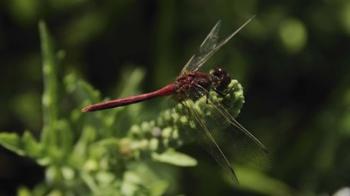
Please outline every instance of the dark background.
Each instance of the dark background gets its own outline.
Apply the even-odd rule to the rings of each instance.
[[[42,122],[40,109],[42,88],[40,46],[37,24],[40,19],[45,20],[52,33],[58,48],[64,50],[65,58],[63,65],[65,72],[76,71],[106,96],[117,90],[117,81],[123,74],[123,70],[138,67],[142,68],[147,72],[142,88],[146,91],[154,89],[172,81],[193,52],[218,19],[222,20],[222,34],[226,35],[237,28],[252,15],[256,15],[254,21],[243,30],[209,62],[209,66],[220,64],[244,85],[246,101],[239,120],[261,138],[271,151],[269,155],[271,161],[266,174],[284,183],[293,190],[299,193],[317,194],[334,192],[350,184],[350,54],[350,2],[346,0],[322,1],[294,1],[220,0],[216,1],[202,0],[176,1],[103,1],[83,0],[79,1],[57,0],[40,1],[36,0],[6,0],[0,2],[0,63],[1,67],[0,88],[0,130],[22,133],[26,128],[39,134]],[[5,193],[13,192],[20,185],[32,186],[43,180],[43,170],[29,160],[22,158],[0,147],[0,189]],[[186,190],[186,179],[182,183]]]

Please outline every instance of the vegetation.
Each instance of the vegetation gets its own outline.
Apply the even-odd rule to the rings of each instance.
[[[350,5],[348,0],[295,2],[269,2],[220,0],[215,2],[175,1],[142,2],[134,1],[101,1],[99,5],[90,0],[78,1],[36,1],[13,0],[0,2],[0,62],[2,66],[0,126],[0,143],[3,147],[0,152],[0,194],[39,195],[173,195],[177,194],[196,195],[229,195],[236,194],[281,195],[308,195],[331,194],[350,185],[350,160],[348,155],[350,130],[349,47],[348,41],[350,34]],[[241,184],[233,185],[223,169],[194,142],[197,138],[197,128],[184,115],[181,106],[170,105],[171,100],[164,100],[165,104],[159,99],[146,103],[95,113],[83,114],[79,110],[89,103],[100,101],[106,96],[119,97],[152,90],[172,81],[206,34],[219,18],[223,22],[223,35],[231,32],[254,13],[255,20],[207,63],[205,70],[219,64],[230,72],[236,80],[231,81],[230,96],[221,101],[232,105],[231,112],[237,115],[241,112],[238,120],[262,140],[270,150],[267,155],[262,154],[243,138],[228,135],[218,139],[237,172]],[[40,41],[37,35],[37,24],[40,19],[45,20],[53,34],[52,39],[43,21],[39,24]],[[201,99],[194,104],[204,106],[205,100]],[[205,114],[210,113],[211,108],[204,108]],[[244,98],[240,82],[245,88]],[[221,132],[228,132],[223,125]],[[56,47],[51,43],[54,37]]]

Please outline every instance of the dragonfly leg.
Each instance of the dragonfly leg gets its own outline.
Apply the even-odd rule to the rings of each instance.
[[[213,89],[217,94],[224,98],[225,96],[226,95],[222,92],[216,89]]]
[[[205,93],[206,99],[206,104],[210,104],[209,103],[210,96],[209,91]]]

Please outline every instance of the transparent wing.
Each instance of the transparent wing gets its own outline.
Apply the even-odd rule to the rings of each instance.
[[[203,130],[205,135],[207,139],[204,139],[204,141],[208,141],[205,147],[208,147],[211,154],[220,165],[228,171],[234,183],[238,184],[238,179],[236,174],[230,162],[218,144],[213,136],[213,135],[210,130],[207,126],[203,116],[194,108],[193,102],[192,102],[188,100],[182,102],[183,106],[187,109],[188,112],[199,126],[198,128],[200,128]]]
[[[249,23],[250,23],[255,16],[253,16],[250,18],[235,31],[223,40],[222,41],[218,43],[218,39],[219,37],[218,35],[220,27],[222,22],[218,21],[204,40],[200,46],[198,50],[189,60],[185,65],[182,70],[182,74],[186,72],[192,71],[196,71],[205,63],[206,63],[209,58],[232,38],[240,31]]]
[[[221,21],[219,20],[211,30],[201,44],[196,54],[193,55],[185,65],[183,68],[182,72],[184,72],[188,70],[193,70],[195,66],[200,60],[202,58],[212,50],[214,49],[217,44],[217,43],[219,36],[218,36],[221,25]]]
[[[236,128],[240,131],[250,139],[265,152],[267,153],[268,151],[265,145],[256,137],[249,131],[237,121],[221,103],[212,101],[209,96],[208,101],[213,107],[217,112],[221,116],[232,126]],[[197,89],[197,92],[201,93],[202,91],[202,95],[208,95],[209,93],[206,89],[199,85],[196,85]]]
[[[215,103],[211,102],[214,106],[215,109],[228,121],[231,125],[235,127],[247,136],[257,145],[265,152],[268,153],[268,150],[264,144],[256,137],[242,125],[229,113],[223,105],[219,103]]]

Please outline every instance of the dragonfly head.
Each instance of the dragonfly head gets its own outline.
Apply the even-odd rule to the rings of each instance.
[[[216,68],[212,70],[211,69],[210,73],[213,86],[214,89],[219,92],[224,92],[227,88],[231,81],[231,77],[226,71],[221,68]]]

